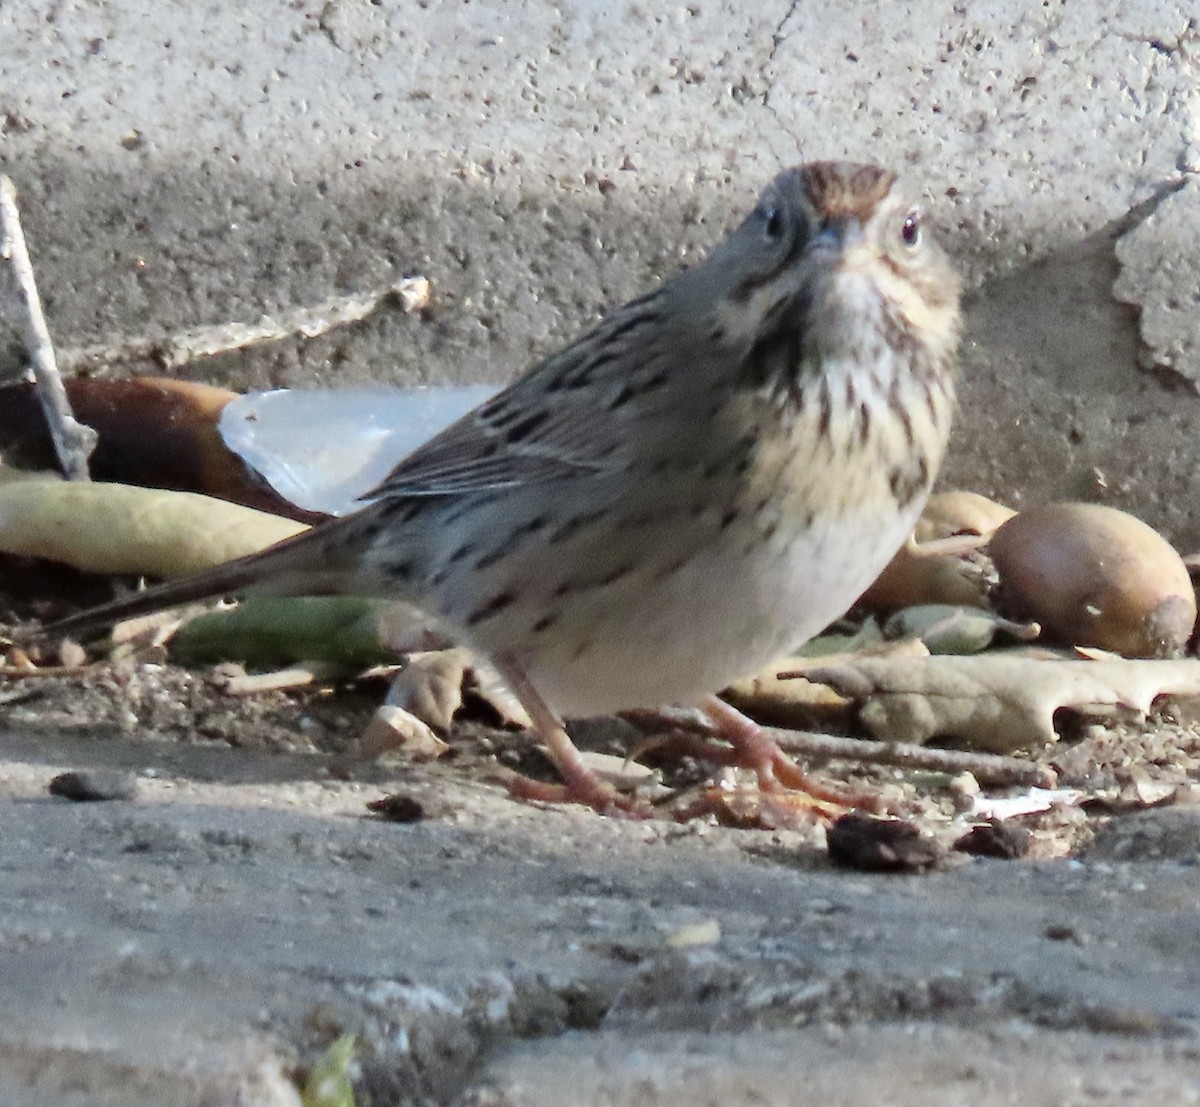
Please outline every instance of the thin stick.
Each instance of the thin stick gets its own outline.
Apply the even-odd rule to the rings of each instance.
[[[762,728],[787,753],[822,759],[835,758],[956,774],[963,772],[971,772],[981,784],[1029,786],[1051,788],[1057,785],[1057,775],[1052,768],[1021,759],[999,755],[933,748],[902,742],[886,742],[829,735],[814,732],[775,728]]]
[[[72,415],[65,389],[58,371],[53,348],[44,317],[18,212],[15,187],[9,177],[0,175],[0,259],[10,262],[23,318],[25,343],[32,365],[36,389],[45,414],[60,467],[69,480],[89,480],[88,460],[98,438],[95,431],[77,421]]]
[[[166,337],[134,337],[117,344],[61,351],[60,360],[69,369],[86,369],[92,373],[103,372],[136,361],[152,361],[161,369],[179,368],[198,360],[237,350],[297,337],[312,339],[338,328],[362,321],[388,303],[397,300],[405,313],[412,314],[424,310],[430,301],[430,284],[427,278],[410,275],[381,289],[361,295],[348,295],[269,316],[265,315],[256,323],[229,323],[191,328]]]

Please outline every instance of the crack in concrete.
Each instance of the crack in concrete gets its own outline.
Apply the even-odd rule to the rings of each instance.
[[[1166,200],[1180,191],[1186,186],[1190,177],[1197,174],[1186,170],[1181,170],[1181,176],[1159,183],[1148,198],[1130,208],[1126,214],[1111,222],[1106,229],[1109,238],[1114,243],[1152,217]]]
[[[1190,17],[1181,32],[1170,39],[1154,35],[1122,34],[1125,40],[1141,44],[1170,59],[1182,86],[1171,92],[1164,114],[1181,113],[1185,120],[1180,149],[1175,161],[1179,176],[1159,184],[1148,198],[1135,206],[1108,228],[1114,263],[1113,300],[1131,308],[1139,347],[1138,361],[1143,368],[1153,373],[1165,387],[1183,387],[1191,391],[1200,391],[1200,382],[1159,359],[1154,348],[1144,337],[1142,320],[1146,307],[1144,303],[1121,298],[1117,292],[1117,282],[1126,267],[1117,254],[1117,245],[1123,237],[1140,227],[1155,214],[1166,200],[1183,189],[1191,178],[1200,174],[1200,76],[1199,23]]]
[[[683,954],[649,956],[627,978],[580,979],[552,984],[542,978],[487,980],[468,1003],[447,1005],[407,1021],[385,1005],[366,1005],[376,1045],[363,1077],[367,1085],[453,1098],[486,1077],[488,1059],[518,1042],[559,1038],[569,1033],[608,1032],[638,1037],[661,1032],[752,1033],[812,1024],[837,1025],[918,1021],[927,1023],[993,1025],[1017,1019],[1036,1027],[1163,1039],[1195,1036],[1191,1020],[1093,1002],[1048,988],[1039,989],[1008,974],[908,976],[851,969],[826,974],[801,961],[755,962],[753,967],[738,958],[699,962]]]
[[[1106,237],[1113,267],[1111,293],[1114,303],[1129,308],[1138,346],[1138,365],[1155,378],[1162,387],[1168,390],[1184,389],[1194,393],[1200,393],[1200,382],[1174,366],[1161,360],[1143,334],[1142,320],[1146,307],[1145,302],[1122,298],[1117,291],[1117,285],[1126,267],[1117,253],[1117,246],[1121,239],[1139,228],[1155,214],[1166,200],[1180,192],[1197,173],[1182,168],[1179,177],[1160,183],[1147,199],[1134,206],[1124,215],[1108,226]]]
[[[1172,41],[1159,36],[1121,34],[1123,40],[1148,46],[1157,53],[1170,59],[1182,81],[1190,85],[1188,91],[1173,91],[1169,97],[1166,114],[1179,108],[1188,121],[1190,133],[1185,132],[1183,148],[1175,163],[1182,173],[1200,173],[1200,109],[1200,26],[1195,18],[1190,18],[1180,33]]]
[[[759,75],[763,82],[764,89],[761,95],[761,101],[763,105],[782,126],[782,120],[771,103],[772,81],[766,70],[775,60],[780,47],[787,38],[785,28],[798,11],[800,0],[790,0],[786,10],[777,23],[772,33],[772,45],[765,60],[759,68]],[[784,126],[785,131],[796,141],[796,137]]]

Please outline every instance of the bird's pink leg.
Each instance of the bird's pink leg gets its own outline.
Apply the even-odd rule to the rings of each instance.
[[[507,657],[494,657],[492,662],[505,683],[528,713],[535,732],[545,745],[547,753],[563,780],[562,784],[545,783],[508,770],[502,775],[505,785],[514,797],[546,803],[575,803],[590,807],[600,813],[613,813],[649,817],[653,812],[645,801],[620,793],[588,766],[559,719],[537,692],[518,663]]]
[[[811,807],[815,814],[836,817],[849,808],[862,806],[873,807],[878,804],[874,798],[818,782],[802,770],[757,723],[718,697],[709,695],[698,705],[718,735],[732,746],[732,763],[756,772],[761,790],[776,796],[788,794],[789,804]]]

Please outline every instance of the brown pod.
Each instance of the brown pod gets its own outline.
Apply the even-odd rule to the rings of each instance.
[[[202,493],[301,521],[314,522],[324,517],[287,502],[225,444],[219,428],[220,412],[237,394],[221,388],[170,378],[145,377],[119,380],[76,378],[64,382],[75,416],[98,433],[98,441],[89,466],[95,480]],[[32,386],[21,384],[0,389],[0,448],[34,466],[49,468],[55,465],[43,414]]]
[[[970,559],[959,554],[922,552],[903,546],[859,601],[859,606],[870,611],[893,612],[907,607],[928,604],[947,604],[985,608],[990,604],[982,574]],[[1014,514],[1013,510],[973,492],[952,490],[932,495],[915,527],[914,536],[918,545],[962,534],[988,535]]]
[[[1040,506],[1023,511],[998,529],[988,547],[999,576],[1001,605],[1011,612],[1040,622],[1047,633],[1069,644],[1094,646],[1132,657],[1170,657],[1181,652],[1191,636],[1196,616],[1195,596],[1186,567],[1178,553],[1152,528],[1125,512],[1103,505],[1069,503]]]
[[[858,601],[858,606],[872,612],[891,612],[914,606],[928,604],[944,604],[985,608],[989,606],[986,586],[982,574],[967,559],[952,555],[924,555],[912,552],[907,546],[901,548],[876,580]]]
[[[959,534],[990,534],[1016,514],[1014,510],[977,493],[964,490],[951,490],[933,494],[929,499],[916,526],[914,534],[918,543],[925,542]]]

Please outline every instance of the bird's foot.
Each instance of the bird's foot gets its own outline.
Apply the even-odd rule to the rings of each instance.
[[[881,797],[818,780],[804,770],[781,749],[773,737],[759,725],[723,701],[710,697],[700,707],[714,732],[714,738],[680,729],[653,745],[674,755],[689,756],[706,764],[745,769],[755,774],[761,799],[772,809],[791,813],[794,817],[830,821],[852,809],[881,810]],[[729,807],[731,793],[715,788],[710,800],[724,808]]]
[[[576,804],[588,807],[600,814],[639,818],[652,818],[656,814],[654,808],[643,798],[631,793],[621,792],[593,772],[571,774],[572,778],[561,783],[541,781],[510,770],[503,770],[499,778],[513,797],[522,800],[550,804]]]

